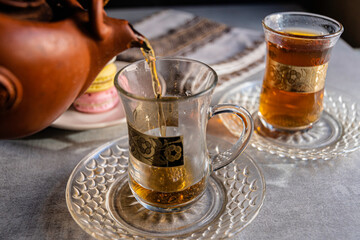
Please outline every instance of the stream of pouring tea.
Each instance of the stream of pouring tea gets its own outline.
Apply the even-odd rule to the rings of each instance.
[[[157,99],[161,99],[162,97],[162,89],[161,84],[158,77],[156,67],[156,58],[155,53],[148,39],[143,36],[139,35],[138,36],[138,37],[140,45],[140,49],[145,59],[149,66],[152,80],[152,85],[154,93],[155,98]],[[158,110],[159,118],[158,116],[159,121],[158,123],[161,136],[164,137],[166,136],[166,121],[164,113],[163,106],[161,102],[158,102],[158,106],[159,112]]]

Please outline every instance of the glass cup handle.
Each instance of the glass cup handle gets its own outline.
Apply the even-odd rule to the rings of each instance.
[[[226,113],[230,113],[234,114],[238,117],[242,124],[243,128],[239,138],[233,146],[229,149],[224,152],[218,153],[212,156],[210,156],[212,160],[212,169],[215,171],[229,164],[245,150],[249,142],[252,135],[254,129],[254,125],[253,120],[250,113],[244,108],[233,104],[220,104],[210,107],[209,115],[208,119],[209,119],[216,115]]]

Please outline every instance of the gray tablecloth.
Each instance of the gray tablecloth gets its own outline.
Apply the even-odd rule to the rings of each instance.
[[[0,239],[89,239],[90,237],[77,225],[68,212],[65,201],[65,189],[68,178],[76,164],[91,151],[100,145],[121,135],[126,131],[125,124],[112,127],[83,131],[67,131],[50,127],[30,137],[16,140],[0,140],[0,213]],[[327,161],[295,161],[278,157],[248,148],[247,153],[253,157],[260,166],[265,176],[267,187],[265,203],[258,216],[250,225],[237,235],[234,239],[360,239],[360,151],[353,152],[346,157],[340,157]],[[298,6],[286,5],[237,5],[239,6],[209,7],[182,7],[176,8],[235,27],[246,28],[261,31],[261,19],[269,13],[287,10],[298,10]],[[334,49],[327,76],[327,84],[351,96],[359,103],[358,93],[360,89],[360,55],[341,39]],[[125,9],[108,12],[112,16],[127,19],[134,22],[160,9]],[[262,78],[263,72],[259,72],[251,78]]]

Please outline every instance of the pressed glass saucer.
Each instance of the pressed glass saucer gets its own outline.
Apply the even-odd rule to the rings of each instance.
[[[261,131],[256,131],[251,140],[251,146],[261,151],[263,151],[283,157],[287,157],[299,160],[315,160],[320,159],[327,160],[335,157],[339,155],[345,155],[350,152],[354,151],[360,147],[360,110],[355,101],[348,97],[344,96],[332,89],[326,88],[325,90],[323,103],[324,109],[323,113],[319,121],[312,126],[312,128],[306,131],[300,131],[293,133],[284,133],[271,136],[261,133]],[[221,98],[220,102],[236,104],[242,106],[252,113],[256,127],[261,128],[261,124],[257,115],[262,81],[249,81],[239,85]],[[235,135],[239,135],[240,131],[239,125],[234,117],[225,115],[220,117],[226,127]]]
[[[128,185],[127,174],[128,146],[128,138],[124,136],[97,149],[79,162],[69,178],[66,190],[66,200],[68,208],[73,218],[87,233],[98,239],[216,239],[225,239],[233,236],[242,230],[255,219],[263,203],[265,194],[265,183],[263,175],[254,161],[245,153],[225,167],[212,173],[206,190],[203,196],[187,210],[175,213],[161,213],[149,211],[136,201]],[[213,136],[208,136],[208,146],[214,149],[222,149],[232,144]]]

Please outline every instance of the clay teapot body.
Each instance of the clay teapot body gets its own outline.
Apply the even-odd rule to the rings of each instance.
[[[0,138],[16,138],[30,135],[45,128],[70,107],[73,101],[87,89],[100,71],[113,57],[130,46],[132,42],[137,40],[137,36],[127,21],[107,17],[104,12],[102,0],[92,0],[88,11],[84,10],[76,0],[67,0],[65,6],[69,16],[57,21],[44,22],[19,19],[0,12]]]

